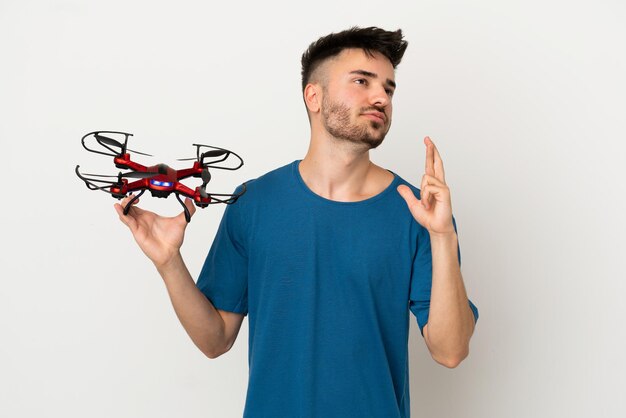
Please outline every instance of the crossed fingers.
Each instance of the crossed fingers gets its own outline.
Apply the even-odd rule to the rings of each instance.
[[[432,194],[437,192],[444,193],[449,193],[448,188],[445,182],[445,173],[441,157],[436,147],[430,138],[428,136],[423,140],[427,148],[426,152],[425,173],[422,178],[420,189],[421,194],[420,199],[422,204],[426,209],[430,209]]]
[[[431,137],[426,136],[424,142],[427,148],[426,153],[425,173],[428,175],[433,176],[445,184],[445,174],[442,160],[440,155],[435,145],[430,138]]]

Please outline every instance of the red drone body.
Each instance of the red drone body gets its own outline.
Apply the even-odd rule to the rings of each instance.
[[[140,179],[131,182],[123,178],[121,186],[113,185],[110,189],[111,193],[116,197],[124,197],[129,193],[141,190],[150,190],[153,197],[167,197],[173,192],[192,198],[198,206],[205,206],[210,204],[211,200],[210,196],[204,197],[200,196],[200,186],[196,187],[195,191],[178,181],[193,176],[200,177],[204,169],[199,162],[195,162],[192,168],[176,170],[164,164],[160,164],[147,167],[135,162],[130,159],[130,153],[119,157],[115,157],[114,161],[117,168],[130,169],[135,172],[152,173],[151,177]]]
[[[128,213],[132,204],[148,189],[154,197],[165,198],[173,193],[184,208],[186,220],[190,222],[190,214],[180,197],[180,194],[193,200],[196,206],[203,208],[211,204],[218,203],[233,204],[245,191],[245,182],[242,186],[241,192],[237,194],[207,193],[206,187],[212,177],[208,168],[235,170],[243,166],[243,159],[233,152],[222,148],[199,144],[193,144],[198,149],[196,158],[182,159],[178,161],[195,160],[192,167],[176,170],[165,164],[146,166],[131,160],[130,151],[143,155],[148,155],[137,151],[127,150],[128,139],[132,134],[115,131],[96,131],[86,134],[82,139],[82,146],[89,151],[114,157],[114,163],[117,168],[132,170],[125,173],[120,172],[117,176],[113,175],[86,174],[80,173],[78,164],[75,171],[79,178],[84,181],[88,188],[92,190],[101,190],[111,194],[114,198],[121,199],[135,192],[140,192],[127,203],[124,209],[124,214]],[[191,177],[197,177],[202,179],[203,183],[194,190],[179,181]],[[97,143],[109,152],[98,151],[87,147],[84,140],[92,135]],[[234,156],[239,162],[236,166],[222,166],[221,163],[228,160],[230,156]],[[124,143],[102,134],[125,135]],[[116,177],[118,181],[103,180],[93,177]],[[211,148],[207,152],[200,153],[202,148]],[[130,177],[138,180],[129,181]],[[94,183],[104,183],[104,185],[98,185]]]

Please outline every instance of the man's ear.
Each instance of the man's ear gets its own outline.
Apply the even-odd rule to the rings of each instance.
[[[313,84],[311,83],[306,85],[303,94],[305,103],[310,113],[316,113],[320,111],[321,103],[321,87],[318,83]]]

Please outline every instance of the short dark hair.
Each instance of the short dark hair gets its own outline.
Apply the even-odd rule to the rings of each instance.
[[[337,55],[345,49],[352,48],[358,48],[363,50],[370,56],[377,51],[389,59],[395,69],[400,62],[409,43],[403,39],[402,31],[399,29],[395,31],[388,31],[375,27],[360,28],[356,26],[340,32],[327,35],[310,44],[306,51],[303,53],[301,61],[302,67],[302,89],[304,90],[309,81],[312,74],[324,60]]]

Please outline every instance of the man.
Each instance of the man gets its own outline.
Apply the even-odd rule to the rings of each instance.
[[[460,270],[460,253],[442,161],[434,143],[426,136],[426,167],[420,191],[390,171],[371,163],[368,150],[379,146],[391,126],[395,71],[407,46],[400,31],[390,32],[377,28],[353,28],[315,41],[302,56],[303,96],[311,126],[310,146],[306,156],[247,183],[247,192],[233,205],[227,207],[197,284],[192,279],[179,253],[186,225],[183,215],[168,219],[135,207],[125,217],[120,204],[116,210],[163,278],[178,317],[195,344],[211,359],[228,351],[234,343],[244,316],[249,318],[249,381],[244,417],[408,417],[410,413],[408,369],[409,310],[415,315],[433,360],[452,369],[466,357],[478,312],[466,295]],[[192,201],[186,200],[187,208],[194,213]]]

